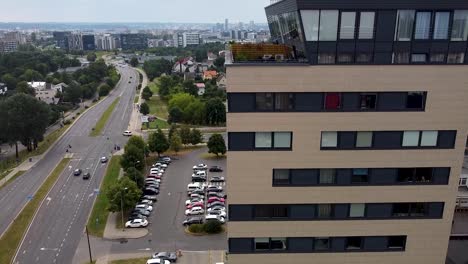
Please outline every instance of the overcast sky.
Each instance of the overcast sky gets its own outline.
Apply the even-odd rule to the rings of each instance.
[[[270,0],[1,0],[0,13],[0,22],[206,22],[210,23],[223,22],[226,17],[231,22],[248,22],[252,20],[256,22],[266,22],[264,7],[269,4]]]

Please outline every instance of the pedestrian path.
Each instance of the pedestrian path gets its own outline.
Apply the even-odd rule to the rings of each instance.
[[[117,219],[119,215],[120,214],[114,213],[110,213],[108,217],[103,237],[106,239],[134,239],[143,237],[147,235],[148,233],[148,229],[146,228],[133,228],[117,229],[116,226],[117,221],[122,221],[121,219]],[[126,219],[124,219],[125,223]]]

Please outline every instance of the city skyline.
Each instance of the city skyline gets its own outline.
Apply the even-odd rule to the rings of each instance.
[[[226,18],[232,23],[255,21],[257,23],[265,23],[266,19],[263,8],[270,4],[270,0],[265,0],[252,2],[247,0],[229,1],[225,0],[219,1],[215,5],[205,0],[194,2],[189,2],[182,0],[174,0],[169,3],[160,1],[142,0],[136,8],[129,10],[128,2],[123,0],[105,0],[101,1],[83,0],[68,2],[53,0],[36,1],[30,0],[20,0],[13,2],[5,2],[0,12],[0,22],[17,22],[34,23],[55,22],[60,23],[69,22],[84,23],[82,22],[95,23],[122,23],[137,22],[148,23],[155,22],[178,23],[223,23]]]

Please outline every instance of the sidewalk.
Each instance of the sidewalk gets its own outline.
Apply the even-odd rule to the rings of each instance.
[[[205,264],[224,263],[225,255],[225,251],[220,251],[211,250],[207,251],[181,251],[182,255],[177,260],[177,264]],[[149,259],[154,252],[150,251],[145,251],[147,252],[139,253],[113,254],[97,258],[96,264],[107,264],[112,261],[130,259],[143,258],[147,257]]]
[[[142,104],[144,101],[141,96],[144,86],[145,88],[148,84],[148,79],[146,73],[142,70],[138,68],[134,68],[143,75],[142,85],[138,95],[138,102],[134,104],[128,128],[128,130],[132,131],[133,133],[137,135],[141,135],[142,134],[141,125],[141,115],[138,109],[138,106]]]
[[[148,233],[148,229],[146,228],[133,228],[117,229],[116,226],[117,221],[121,221],[121,219],[117,219],[118,214],[116,213],[110,213],[108,217],[103,237],[106,239],[113,239],[113,240],[126,238],[124,239],[134,239],[143,237],[147,235]],[[126,221],[126,219],[123,220]]]

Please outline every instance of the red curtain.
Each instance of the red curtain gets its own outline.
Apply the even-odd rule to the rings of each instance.
[[[326,93],[325,102],[325,109],[330,110],[339,109],[340,107],[340,94],[338,93]]]

